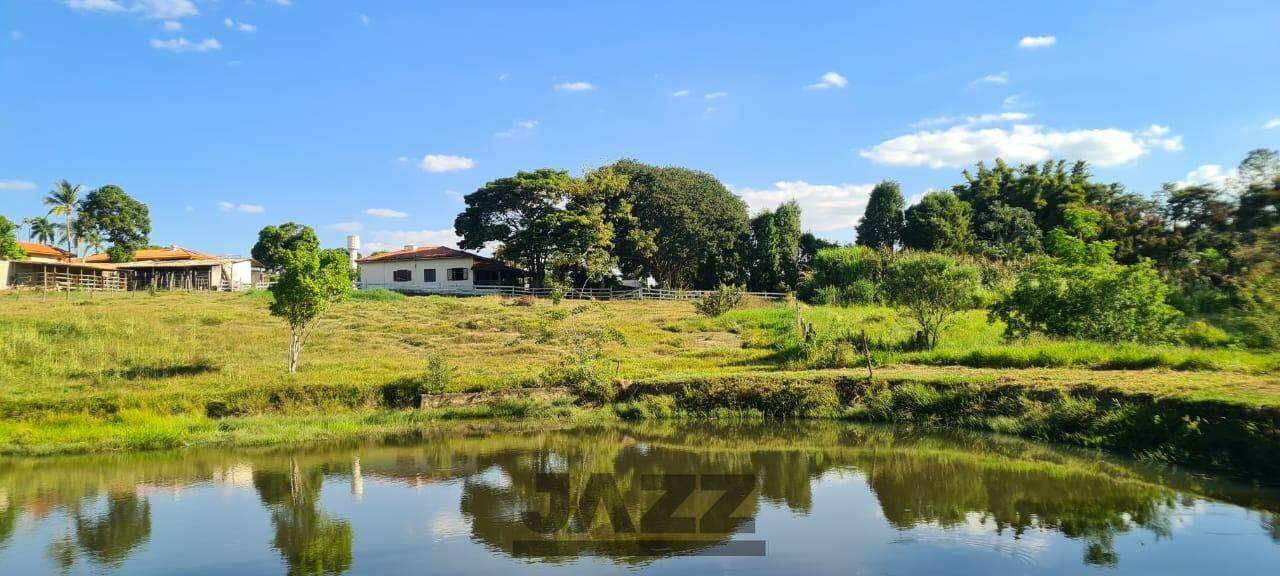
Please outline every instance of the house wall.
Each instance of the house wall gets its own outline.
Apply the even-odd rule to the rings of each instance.
[[[474,286],[474,272],[471,268],[475,262],[471,257],[412,261],[373,262],[359,264],[359,272],[362,289],[379,287],[400,291],[426,291],[470,288]],[[448,281],[448,272],[449,268],[463,268],[467,270],[467,279],[463,281]],[[413,273],[409,282],[394,282],[393,277],[394,270],[409,270]],[[427,268],[436,270],[436,281],[429,283],[424,281],[424,272]]]
[[[251,261],[246,260],[233,263],[230,267],[230,279],[233,290],[246,290],[252,287],[253,281],[252,265]]]
[[[0,291],[8,288],[10,281],[9,277],[11,269],[9,261],[0,260]]]

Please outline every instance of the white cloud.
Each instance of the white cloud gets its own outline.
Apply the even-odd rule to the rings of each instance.
[[[369,25],[371,21],[370,17],[366,14],[362,13],[358,14],[358,18],[362,25],[367,26]]]
[[[1019,112],[1002,112],[1000,113],[990,113],[974,116],[944,116],[924,119],[911,124],[912,128],[918,128],[959,124],[968,126],[1006,122],[1019,122],[1031,118],[1030,114]]]
[[[164,30],[173,32],[180,31],[183,29],[182,23],[177,21],[169,20],[164,22],[162,26]]]
[[[35,189],[35,183],[27,181],[11,180],[0,181],[0,190],[4,190],[23,191]]]
[[[596,90],[596,86],[588,82],[579,81],[577,82],[568,82],[555,85],[556,90],[564,92],[579,92]]]
[[[683,97],[688,96],[690,92],[686,89],[682,89],[671,93],[671,97]]]
[[[1059,131],[1040,126],[1017,124],[1008,129],[1000,128],[975,129],[972,125],[955,126],[945,130],[923,131],[894,138],[860,151],[861,156],[879,164],[902,166],[927,166],[931,168],[962,167],[979,161],[1000,158],[1013,163],[1037,162],[1051,158],[1080,159],[1098,166],[1112,166],[1128,163],[1148,153],[1151,149],[1176,150],[1181,148],[1181,140],[1178,136],[1150,139],[1139,134],[1114,128]]]
[[[803,228],[823,232],[853,228],[865,209],[873,184],[812,184],[799,180],[775,182],[772,188],[762,189],[745,188],[737,191],[753,212],[775,208],[786,201],[795,200],[800,205]]]
[[[1018,43],[1018,47],[1022,49],[1037,49],[1049,47],[1055,45],[1057,40],[1055,36],[1024,36]]]
[[[398,250],[409,244],[417,246],[444,246],[456,248],[461,239],[452,228],[436,230],[378,230],[370,232],[370,239],[364,243],[364,250],[370,252],[382,250]]]
[[[363,211],[364,215],[372,216],[382,218],[399,219],[408,218],[408,213],[386,208],[371,208]]]
[[[250,34],[255,33],[257,29],[256,26],[245,22],[236,22],[229,18],[224,18],[223,23],[227,28]]]
[[[507,139],[512,138],[518,135],[522,132],[528,132],[537,128],[540,123],[536,120],[524,120],[515,122],[512,128],[496,133],[495,137]]]
[[[1208,185],[1220,188],[1225,188],[1229,180],[1235,180],[1238,176],[1238,169],[1234,168],[1225,171],[1221,165],[1211,164],[1202,165],[1187,173],[1185,179],[1175,182],[1176,187],[1183,187],[1193,185]]]
[[[1170,136],[1171,130],[1169,127],[1156,124],[1153,124],[1139,134],[1147,146],[1168,151],[1181,151],[1183,148],[1181,136]]]
[[[213,38],[207,38],[198,42],[192,42],[183,37],[166,40],[155,39],[151,39],[150,44],[153,48],[177,53],[190,52],[205,52],[222,50],[222,46],[218,40]]]
[[[728,96],[727,92],[720,91],[709,93],[704,95],[704,99],[709,100],[721,99]]]
[[[1007,84],[1009,80],[1009,76],[1007,72],[1001,72],[994,74],[990,74],[978,79],[973,82],[975,84],[991,84],[1002,85]]]
[[[292,0],[274,0],[274,3],[280,6],[291,6],[292,4]]]
[[[1002,101],[1002,108],[1008,109],[1026,108],[1032,104],[1026,101],[1026,96],[1023,92],[1005,97]]]
[[[808,90],[823,90],[831,88],[844,88],[847,84],[847,79],[839,73],[834,72],[828,72],[822,75],[819,82],[805,87]]]
[[[507,80],[509,77],[509,73],[503,73],[498,76],[498,80],[503,82]]]
[[[11,30],[9,34],[11,40],[16,41],[23,39],[23,33],[18,30]]]
[[[328,225],[326,228],[332,230],[345,233],[353,233],[361,231],[363,228],[363,223],[356,221],[352,221],[350,222],[340,222]]]
[[[237,212],[251,214],[260,214],[266,211],[263,206],[254,204],[236,204],[226,201],[220,201],[217,205],[220,212],[228,213],[231,212]]]
[[[1267,129],[1268,130],[1280,128],[1280,118],[1276,118],[1269,121],[1263,125],[1263,129]]]
[[[117,12],[125,9],[123,5],[113,0],[66,0],[65,4],[73,10],[88,11]]]
[[[449,155],[444,155],[428,154],[423,159],[419,165],[422,170],[433,173],[438,173],[469,170],[474,167],[475,162],[472,158]]]

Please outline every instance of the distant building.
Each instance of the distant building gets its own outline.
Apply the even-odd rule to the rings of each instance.
[[[511,286],[520,284],[529,275],[523,271],[483,256],[447,247],[406,245],[402,250],[357,259],[361,289],[378,287],[408,293],[468,292],[478,286]]]
[[[160,289],[215,290],[247,290],[261,281],[261,267],[250,258],[236,257],[218,257],[175,246],[137,250],[131,261],[112,265],[117,269],[130,272],[131,289],[146,289],[152,287]],[[110,257],[106,254],[97,254],[84,259],[89,263],[110,263]]]

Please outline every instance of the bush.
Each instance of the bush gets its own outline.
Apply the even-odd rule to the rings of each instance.
[[[941,327],[957,312],[975,306],[980,288],[980,274],[975,266],[960,263],[954,257],[937,253],[907,253],[890,264],[885,275],[884,291],[891,303],[904,309],[920,326],[920,343],[929,349],[936,346]]]
[[[743,287],[726,285],[722,284],[715,290],[708,293],[700,300],[694,303],[696,310],[701,314],[712,317],[718,317],[733,309],[741,303],[745,293]]]
[[[568,283],[550,276],[545,279],[545,285],[549,290],[548,295],[554,305],[558,305],[563,301],[569,290]]]
[[[1184,344],[1200,347],[1221,347],[1226,345],[1230,342],[1230,338],[1225,331],[1202,321],[1196,321],[1184,328],[1179,338]]]
[[[819,303],[842,305],[869,303],[879,300],[881,284],[887,267],[894,257],[890,250],[878,250],[863,246],[847,246],[820,250],[813,258],[813,272],[804,289],[807,298]],[[820,291],[831,301],[825,303],[818,299]]]
[[[1154,342],[1169,339],[1173,322],[1182,315],[1165,301],[1170,291],[1149,261],[1129,266],[1107,262],[1098,264],[1069,264],[1055,258],[1042,258],[1032,264],[1020,275],[1014,288],[992,308],[991,316],[1005,322],[1007,335],[1017,337],[1038,333],[1054,336],[1112,341]]]

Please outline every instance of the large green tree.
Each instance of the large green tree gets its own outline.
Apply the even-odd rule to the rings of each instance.
[[[288,255],[298,251],[319,249],[320,243],[315,232],[311,227],[293,222],[287,222],[278,226],[269,225],[260,230],[257,241],[251,250],[251,256],[267,270],[278,272],[282,270],[287,262]]]
[[[902,241],[905,247],[917,250],[959,252],[968,250],[972,244],[972,234],[970,230],[970,219],[972,211],[968,203],[947,192],[930,192],[923,197],[920,202],[907,209],[904,216],[905,222]]]
[[[548,262],[553,252],[553,239],[547,236],[554,225],[555,214],[561,211],[578,184],[565,170],[540,169],[532,172],[521,171],[514,176],[493,180],[463,198],[467,207],[454,221],[455,232],[460,236],[459,248],[475,250],[490,242],[501,242],[496,254],[499,258],[519,265],[532,274],[535,283],[540,283],[548,271]]]
[[[106,185],[91,191],[79,205],[77,229],[83,234],[91,232],[99,235],[111,244],[108,253],[112,262],[126,262],[131,260],[135,251],[148,245],[151,223],[148,206],[126,194],[120,187],[113,185]]]
[[[776,210],[763,212],[751,219],[751,242],[749,260],[749,285],[754,289],[764,291],[795,290],[799,282],[802,232],[801,227],[801,210],[797,202],[791,201],[782,204]]]
[[[904,218],[905,201],[897,181],[885,180],[873,187],[864,215],[857,227],[856,244],[875,248],[894,248],[901,240]]]
[[[625,274],[636,276],[651,276],[663,286],[674,288],[713,288],[721,284],[740,284],[745,279],[743,257],[748,251],[751,237],[747,207],[740,198],[727,190],[715,177],[707,173],[678,167],[658,167],[622,159],[611,166],[614,170],[627,178],[629,200],[637,224],[631,235],[641,241],[626,244],[631,248],[620,251],[620,264]]]
[[[20,260],[25,259],[26,255],[22,249],[17,243],[17,235],[18,227],[14,223],[4,216],[0,215],[0,260]]]

